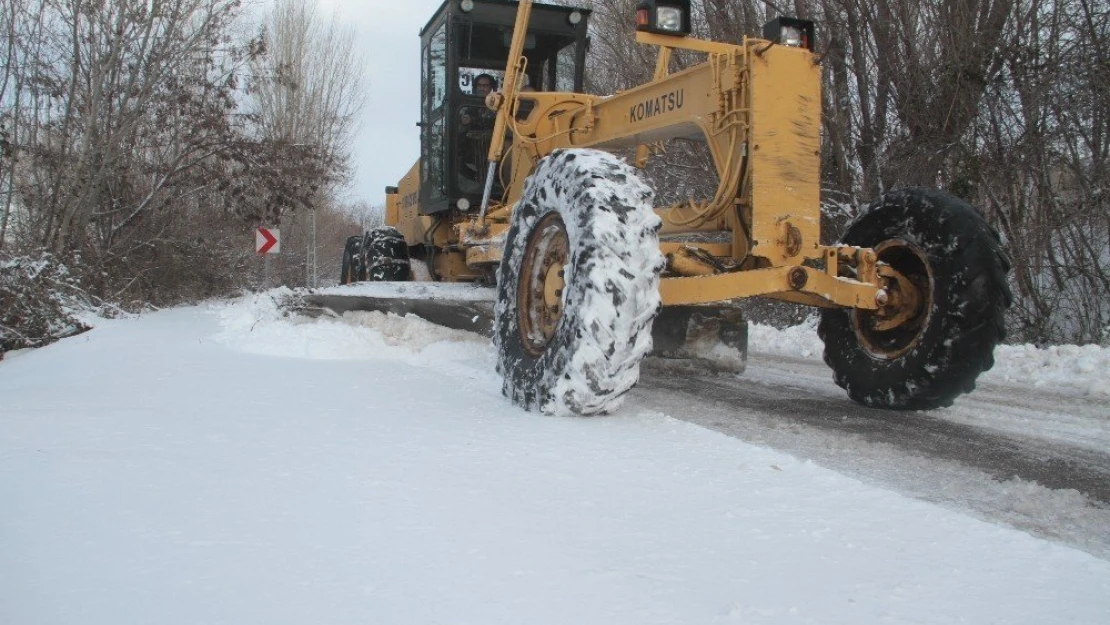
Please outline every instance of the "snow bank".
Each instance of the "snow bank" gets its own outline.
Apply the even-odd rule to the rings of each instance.
[[[996,366],[982,378],[988,381],[1006,383],[1035,388],[1070,389],[1086,395],[1110,397],[1110,349],[1091,344],[1083,346],[1065,345],[1041,348],[1031,345],[999,346],[995,351]]]
[[[995,366],[980,377],[980,381],[1002,385],[1014,385],[1024,388],[1051,389],[1055,391],[1085,396],[1110,397],[1110,349],[1094,345],[1077,346],[1068,345],[1039,348],[1033,345],[1002,345],[995,349]],[[811,317],[801,324],[780,330],[773,327],[759,324],[751,324],[749,328],[749,351],[780,356],[822,361],[823,345],[817,335],[817,317]]]
[[[411,315],[403,317],[389,313],[373,312],[349,312],[340,319],[324,317],[315,319],[289,314],[283,307],[296,293],[286,288],[280,288],[211,306],[218,315],[223,330],[214,337],[216,341],[240,351],[263,355],[324,360],[371,360],[396,359],[415,364],[434,365],[473,358],[476,351],[493,358],[488,340],[476,334],[446,328]]]

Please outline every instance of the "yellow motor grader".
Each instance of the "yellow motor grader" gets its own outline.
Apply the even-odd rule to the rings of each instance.
[[[395,187],[387,187],[386,226],[350,239],[341,281],[426,279],[496,283],[493,335],[506,396],[525,408],[553,413],[592,414],[611,411],[638,379],[640,360],[651,350],[654,321],[656,349],[677,331],[680,339],[665,348],[680,356],[711,356],[718,350],[746,352],[746,322],[727,315],[729,301],[758,296],[819,307],[826,362],[852,399],[870,406],[898,409],[928,409],[948,405],[993,364],[992,351],[1004,336],[1003,315],[1010,302],[1007,260],[996,233],[972,206],[941,191],[913,188],[889,192],[860,213],[839,245],[820,243],[821,68],[812,22],[780,16],[765,25],[762,34],[733,44],[692,38],[690,0],[643,0],[635,10],[636,42],[658,49],[653,81],[608,97],[582,93],[589,11],[522,0],[446,0],[422,31],[421,158]],[[653,153],[674,139],[705,142],[718,180],[714,195],[658,207],[640,172]],[[680,49],[701,54],[704,62],[672,73],[672,54]],[[691,336],[703,313],[716,321],[711,341]],[[634,156],[632,165],[612,155],[615,150]]]

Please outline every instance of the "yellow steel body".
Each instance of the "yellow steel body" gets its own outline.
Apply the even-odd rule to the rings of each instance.
[[[388,205],[387,223],[398,226],[410,244],[433,243],[450,279],[474,279],[500,259],[509,216],[538,160],[560,148],[583,147],[613,150],[635,147],[638,166],[649,159],[650,147],[672,139],[705,140],[719,179],[715,196],[656,209],[663,221],[661,235],[718,232],[730,243],[662,243],[671,261],[660,287],[664,305],[708,303],[753,296],[764,296],[814,305],[876,309],[885,298],[873,251],[820,244],[820,67],[813,52],[752,38],[733,44],[637,32],[637,42],[659,47],[659,59],[652,82],[608,97],[574,93],[520,93],[516,86],[520,63],[509,60],[504,92],[486,100],[498,113],[496,128],[506,127],[512,131],[510,180],[502,180],[505,192],[486,215],[456,215],[452,224],[433,228],[437,221],[419,214],[415,201],[419,163],[405,176]],[[669,73],[671,52],[677,48],[706,53],[706,62],[675,73]],[[521,100],[535,103],[527,117],[517,119]],[[837,277],[842,264],[855,267],[855,278]],[[490,151],[491,160],[501,154],[496,140]],[[688,246],[700,248],[700,255],[681,251]],[[523,28],[518,26],[513,40],[523,37]]]
[[[396,193],[387,194],[386,199],[385,224],[396,227],[410,244],[422,243],[427,226],[419,214],[419,187],[420,173],[419,162],[416,162],[399,182],[396,188]]]

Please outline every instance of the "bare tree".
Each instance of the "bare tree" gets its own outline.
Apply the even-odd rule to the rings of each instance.
[[[280,164],[281,173],[257,200],[265,205],[259,207],[260,218],[274,224],[287,220],[289,214],[301,209],[315,210],[336,204],[336,192],[345,179],[356,117],[363,100],[362,63],[356,51],[353,29],[342,25],[336,15],[326,20],[319,15],[316,5],[305,0],[278,0],[264,21],[263,38],[267,53],[252,64],[252,104],[257,121],[256,131],[261,141],[271,144],[273,154],[286,153]],[[321,238],[304,242],[317,248]]]
[[[362,62],[356,51],[353,29],[342,25],[336,15],[325,21],[317,12],[316,5],[305,0],[278,0],[265,21],[263,38],[267,53],[252,64],[252,95],[258,122],[257,130],[261,137],[287,146],[309,148],[330,164],[345,163],[348,158],[357,115],[363,100]],[[333,175],[318,191],[326,194],[334,191],[341,178]]]
[[[1110,198],[1106,195],[1110,182],[1110,60],[1105,46],[1110,45],[1110,6],[1085,0],[1018,1],[1018,8],[1006,38],[1005,79],[990,86],[974,137],[977,151],[969,173],[972,188],[1006,235],[1013,255],[1017,297],[1012,320],[1016,335],[1034,342],[1110,342]]]
[[[48,250],[77,263],[90,286],[105,296],[123,296],[127,290],[140,299],[150,297],[150,289],[163,290],[172,302],[180,278],[178,258],[195,254],[190,269],[207,260],[202,250],[224,226],[221,214],[234,199],[227,193],[235,156],[250,150],[246,134],[247,117],[236,115],[239,71],[260,48],[250,42],[233,40],[231,27],[239,14],[236,0],[121,0],[110,2],[87,0],[5,0],[1,11],[9,53],[0,78],[0,116],[5,126],[5,147],[0,165],[4,235],[17,235],[19,247],[25,251]]]

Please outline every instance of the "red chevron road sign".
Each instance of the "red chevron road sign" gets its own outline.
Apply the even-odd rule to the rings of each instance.
[[[259,254],[272,254],[280,252],[280,231],[276,229],[261,228],[257,228],[256,233],[256,252]]]

